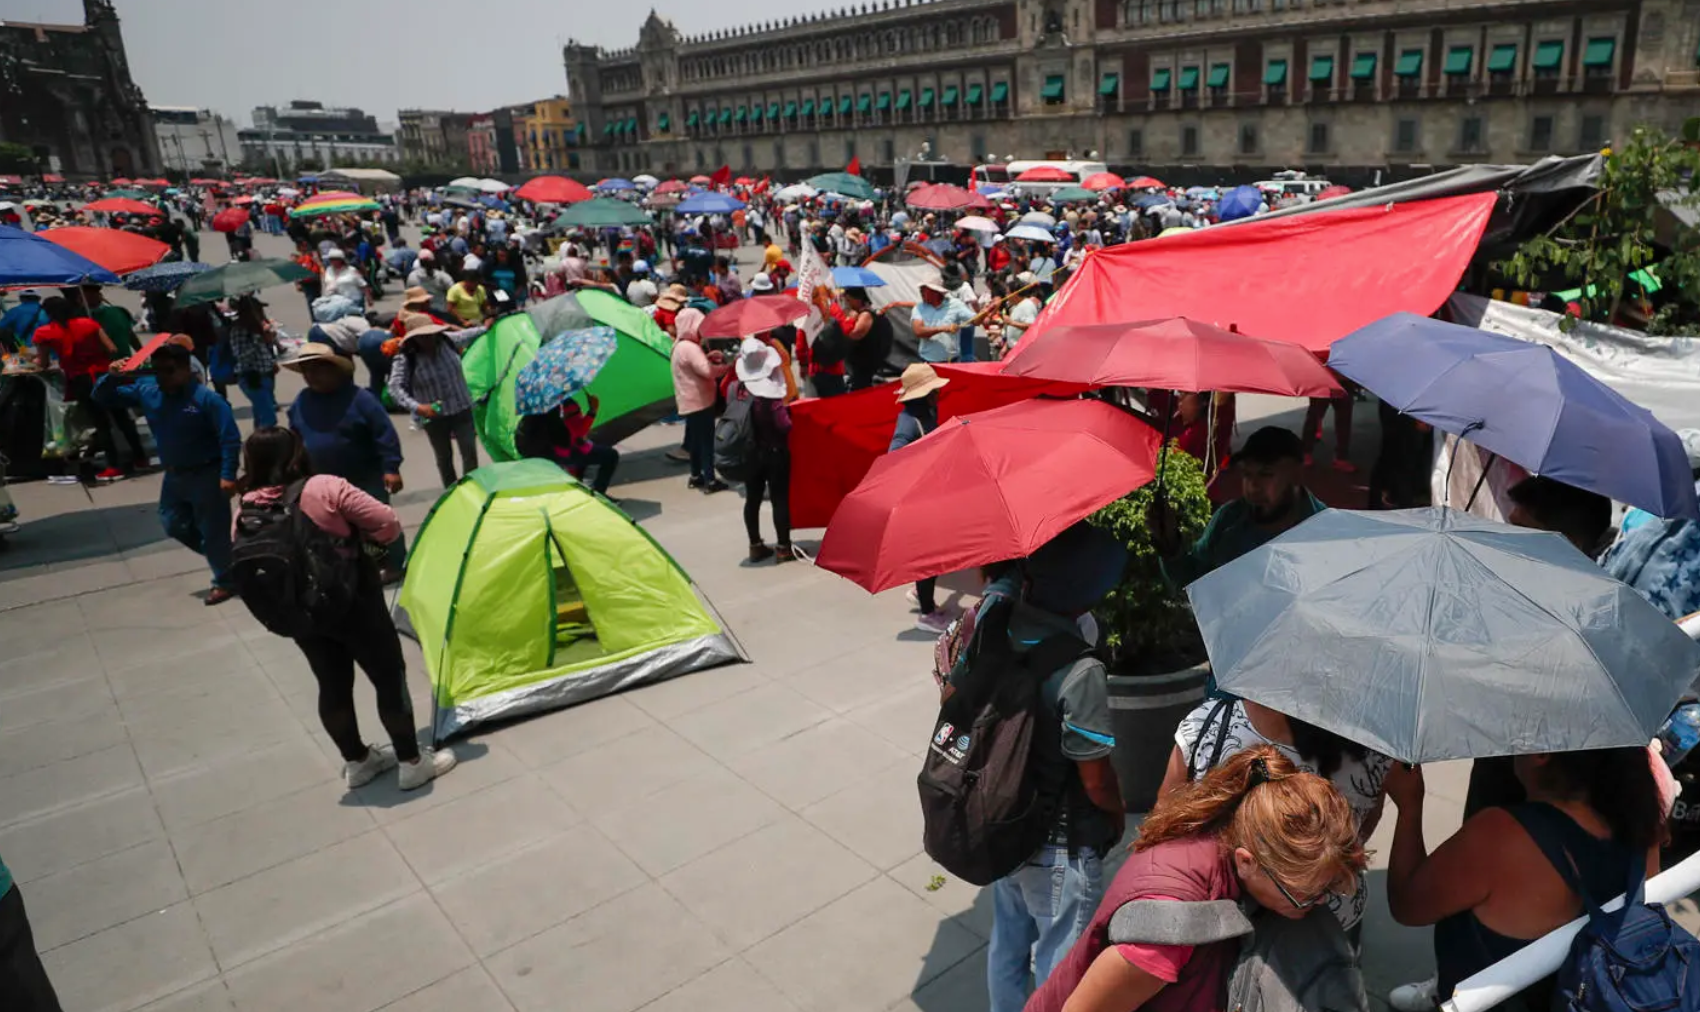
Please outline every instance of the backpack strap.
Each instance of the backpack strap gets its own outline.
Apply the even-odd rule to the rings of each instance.
[[[1229,900],[1185,901],[1161,900],[1134,900],[1123,904],[1115,911],[1108,927],[1108,940],[1113,944],[1204,945],[1252,934],[1254,927],[1237,902]]]
[[[1217,700],[1215,704],[1200,727],[1188,759],[1187,770],[1189,783],[1218,765],[1225,748],[1230,717],[1226,711],[1237,701],[1229,696]],[[1220,719],[1220,725],[1208,763],[1201,768],[1197,766],[1197,758],[1207,733]]]
[[[1529,835],[1567,886],[1581,898],[1591,919],[1603,916],[1600,903],[1583,884],[1575,860],[1562,840],[1582,831],[1565,815],[1545,803],[1535,802],[1515,806],[1507,809]],[[1633,888],[1632,896],[1640,893],[1644,876],[1644,862],[1631,861],[1630,881]]]

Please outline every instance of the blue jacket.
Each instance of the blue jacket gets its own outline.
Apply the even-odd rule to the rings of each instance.
[[[363,387],[351,382],[326,395],[305,388],[298,394],[288,411],[289,425],[300,435],[315,473],[340,476],[357,485],[371,482],[385,474],[399,474],[402,455],[398,436],[389,416],[376,397]]]
[[[14,341],[21,346],[29,346],[34,332],[39,326],[48,322],[46,312],[42,308],[40,299],[23,300],[0,316],[0,332],[11,333]]]
[[[109,374],[100,378],[93,391],[95,400],[105,406],[140,410],[147,419],[163,464],[170,468],[187,468],[218,464],[222,479],[234,481],[238,474],[242,441],[229,404],[213,390],[197,382],[175,395],[166,394],[151,376],[140,376],[128,383],[121,382],[118,376]]]

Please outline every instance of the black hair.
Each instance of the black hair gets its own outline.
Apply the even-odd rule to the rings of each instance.
[[[306,453],[300,437],[291,429],[278,426],[266,426],[255,430],[248,438],[243,447],[243,472],[238,484],[242,493],[262,488],[288,485],[311,474]]]
[[[851,286],[843,289],[843,294],[853,299],[862,306],[871,307],[871,302],[865,288],[860,286]]]
[[[1303,444],[1299,436],[1291,431],[1275,426],[1267,426],[1257,430],[1249,437],[1244,445],[1234,456],[1235,460],[1246,463],[1271,464],[1284,460],[1302,461],[1304,454]]]
[[[64,325],[68,323],[72,317],[72,307],[70,301],[62,296],[55,295],[42,301],[41,308],[51,322],[55,324]]]
[[[1642,746],[1550,753],[1539,775],[1546,789],[1585,801],[1607,824],[1614,840],[1640,853],[1660,842],[1664,834],[1664,810],[1650,765],[1649,750]]]
[[[1368,754],[1364,746],[1326,730],[1288,716],[1287,720],[1292,737],[1292,745],[1302,758],[1315,766],[1317,773],[1326,778],[1331,778],[1340,768],[1346,755],[1360,761]]]
[[[1542,526],[1560,533],[1586,553],[1591,553],[1611,523],[1611,503],[1608,497],[1538,474],[1522,480],[1508,490],[1510,500],[1536,517]]]
[[[150,362],[166,361],[186,367],[188,362],[192,356],[191,350],[173,342],[168,341],[153,351],[149,357]]]

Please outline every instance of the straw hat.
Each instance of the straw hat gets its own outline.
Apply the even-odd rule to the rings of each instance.
[[[416,337],[434,334],[438,335],[448,332],[451,328],[445,325],[437,323],[429,315],[422,313],[404,313],[398,314],[405,329],[404,333],[400,339],[403,344]]]
[[[947,297],[950,293],[948,289],[944,287],[942,283],[930,280],[921,282],[918,287],[923,291],[932,291]]]
[[[404,309],[429,305],[431,298],[430,293],[422,287],[415,286],[406,289],[403,296],[402,305]]]
[[[347,374],[353,376],[355,369],[353,360],[341,354],[331,345],[317,342],[310,342],[302,345],[296,355],[289,360],[280,363],[281,367],[302,373],[304,364],[315,361],[329,362],[338,366]]]
[[[900,390],[897,397],[899,403],[920,399],[950,383],[949,379],[939,377],[933,367],[925,363],[915,363],[906,367],[900,377]]]
[[[737,378],[753,396],[768,399],[782,399],[788,390],[782,376],[778,375],[783,363],[780,355],[773,347],[756,338],[746,336],[740,344],[735,367]]]
[[[690,298],[690,292],[683,284],[673,283],[662,293],[656,298],[655,303],[658,307],[674,312],[680,311]]]

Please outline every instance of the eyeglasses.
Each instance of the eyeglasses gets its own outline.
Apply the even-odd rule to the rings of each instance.
[[[1307,900],[1302,901],[1296,898],[1281,881],[1267,866],[1260,863],[1259,867],[1275,886],[1281,894],[1295,909],[1302,910],[1309,909],[1321,903],[1334,899],[1337,895],[1332,889],[1326,889]]]

